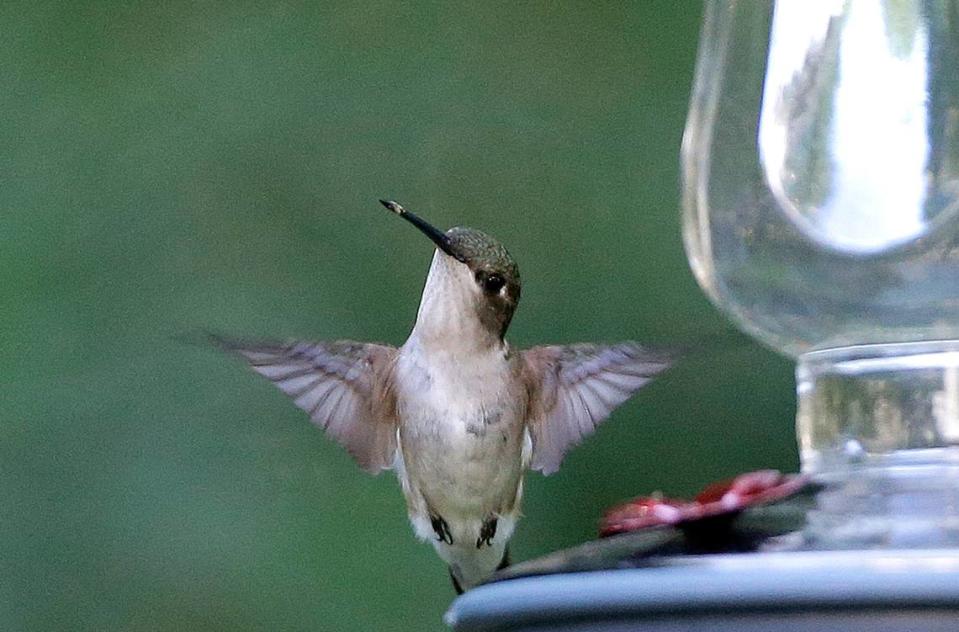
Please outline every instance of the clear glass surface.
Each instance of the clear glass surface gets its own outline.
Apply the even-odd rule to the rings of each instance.
[[[834,496],[820,508],[816,540],[832,547],[862,528],[866,515],[876,529],[860,543],[957,542],[954,517],[959,516],[959,333],[959,0],[778,0],[774,2],[713,0],[707,2],[693,95],[683,147],[684,238],[692,268],[705,292],[742,328],[775,349],[798,359],[798,431],[803,469],[831,483]],[[932,529],[910,527],[911,536],[895,536],[904,506],[920,506],[925,526],[939,513]]]
[[[789,354],[856,344],[959,338],[959,10],[955,1],[886,0],[745,2],[715,0],[707,4],[696,79],[683,150],[685,239],[692,266],[704,290],[744,328],[775,348]]]

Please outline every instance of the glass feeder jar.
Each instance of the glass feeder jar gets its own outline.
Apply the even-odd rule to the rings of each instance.
[[[803,471],[824,484],[804,538],[811,548],[959,546],[959,3],[955,0],[708,0],[683,148],[684,239],[694,274],[710,298],[744,330],[774,349],[797,360],[797,432]]]

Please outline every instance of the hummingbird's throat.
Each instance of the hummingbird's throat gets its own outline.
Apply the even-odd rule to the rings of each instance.
[[[505,330],[490,310],[491,306],[478,290],[472,273],[467,266],[437,251],[433,258],[422,296],[413,333],[425,344],[466,353],[477,350],[484,350],[502,344],[502,337]]]

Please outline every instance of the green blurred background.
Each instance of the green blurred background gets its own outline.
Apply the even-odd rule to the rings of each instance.
[[[698,2],[284,3],[4,3],[0,9],[2,89],[0,172],[0,502],[0,630],[437,630],[453,594],[444,568],[428,546],[413,539],[393,476],[367,477],[274,388],[225,356],[176,342],[175,336],[201,327],[242,335],[370,339],[400,344],[411,326],[432,248],[426,240],[378,206],[377,197],[393,197],[441,226],[472,224],[502,238],[524,274],[524,299],[510,332],[513,345],[633,338],[655,343],[716,339],[620,410],[551,477],[529,476],[524,519],[513,542],[514,559],[521,560],[591,538],[603,508],[639,493],[692,494],[709,480],[760,467],[796,469],[791,364],[733,332],[700,292],[686,265],[679,229],[678,160],[701,11]]]

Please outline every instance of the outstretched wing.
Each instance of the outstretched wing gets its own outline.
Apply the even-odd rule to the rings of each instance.
[[[675,352],[648,349],[631,342],[608,346],[589,344],[535,347],[522,352],[524,382],[529,393],[529,407],[527,422],[533,445],[531,468],[549,475],[557,470],[566,452],[585,438],[618,406],[673,362]]]
[[[253,370],[271,381],[294,400],[295,404],[309,414],[311,420],[347,450],[362,468],[373,474],[392,467],[396,448],[396,429],[395,396],[389,385],[396,349],[389,346],[348,341],[324,342],[291,341],[286,343],[254,342],[226,339],[214,335],[213,340],[220,346],[245,358]]]

